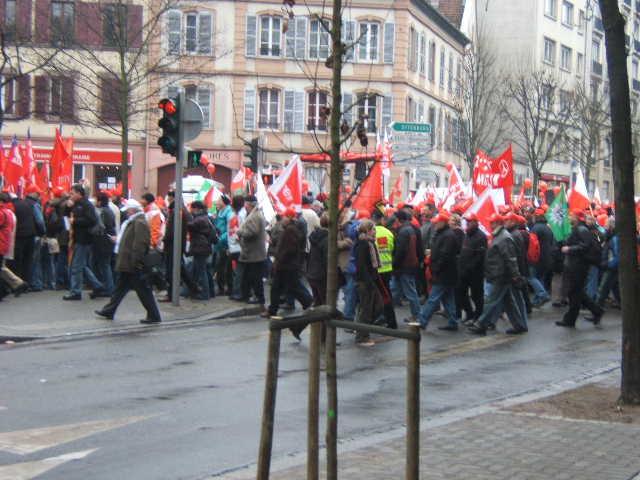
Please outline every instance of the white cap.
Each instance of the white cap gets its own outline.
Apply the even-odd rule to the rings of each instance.
[[[133,199],[127,199],[121,209],[123,212],[130,209],[141,210],[144,208],[142,206],[137,200]]]

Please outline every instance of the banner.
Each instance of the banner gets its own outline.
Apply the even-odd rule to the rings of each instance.
[[[17,139],[14,135],[12,142],[8,158],[7,158],[4,170],[4,187],[15,193],[19,193],[20,184],[23,174],[23,164],[18,145]]]
[[[53,187],[61,187],[65,191],[69,191],[71,187],[73,175],[72,155],[73,151],[73,138],[63,139],[58,129],[56,129],[56,135],[51,160],[51,182]]]
[[[369,173],[368,177],[363,181],[357,194],[352,203],[352,208],[357,211],[366,211],[369,215],[377,203],[383,199],[383,187],[382,178],[383,174],[382,169],[382,163],[378,162],[375,162]]]
[[[489,219],[494,213],[498,213],[500,206],[504,205],[504,195],[502,189],[495,189],[487,188],[483,192],[465,212],[464,215],[473,213],[478,217],[479,227],[485,234],[489,235],[492,234]]]
[[[279,212],[283,212],[289,207],[295,207],[298,212],[301,208],[302,200],[302,164],[299,156],[294,155],[289,163],[282,173],[270,187],[268,192],[273,201],[274,208]]]
[[[485,151],[478,150],[474,161],[473,178],[473,190],[476,195],[480,195],[488,188],[503,188],[507,197],[510,198],[510,193],[514,183],[512,146],[509,146],[500,156],[494,159],[489,156]]]

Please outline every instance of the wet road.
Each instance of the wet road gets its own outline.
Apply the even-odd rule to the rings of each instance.
[[[40,479],[200,479],[256,461],[266,358],[267,330],[264,321],[254,319],[179,330],[153,330],[147,333],[54,344],[0,349],[0,479],[19,463],[28,472],[46,472]],[[460,332],[451,334],[434,329],[445,320],[437,316],[422,340],[421,400],[423,417],[477,405],[502,397],[541,387],[549,383],[569,379],[619,360],[620,318],[615,314],[606,315],[602,331],[583,321],[574,332],[553,326],[560,313],[549,307],[532,317],[529,335],[509,337],[499,334],[477,337]],[[354,347],[352,334],[340,333],[339,366],[340,438],[345,439],[400,427],[404,419],[405,345],[399,340],[381,342],[372,348]],[[302,450],[305,446],[307,337],[299,344],[287,332],[283,336],[276,418],[274,458]],[[69,461],[69,453],[83,458]],[[321,404],[324,408],[324,376]]]

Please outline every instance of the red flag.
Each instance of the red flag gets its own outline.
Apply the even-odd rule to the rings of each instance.
[[[487,153],[481,150],[477,151],[474,163],[473,178],[473,189],[476,195],[480,195],[488,188],[503,188],[505,191],[505,198],[511,198],[511,189],[514,183],[513,172],[513,160],[512,149],[511,144],[500,156],[494,159],[490,157]]]
[[[36,182],[36,165],[33,154],[32,141],[31,142],[30,129],[27,136],[27,140],[24,147],[21,147],[21,152],[23,163],[23,176],[27,184],[32,184]]]
[[[390,195],[389,196],[389,202],[392,206],[396,204],[396,200],[402,198],[402,176],[399,176],[394,185]]]
[[[509,146],[500,156],[493,160],[493,170],[496,180],[492,188],[505,188],[505,196],[507,192],[506,189],[513,186],[514,182],[512,145]]]
[[[49,181],[48,164],[43,163],[40,168],[41,169],[36,169],[35,182],[39,189],[43,191],[50,189]]]
[[[371,213],[376,204],[383,199],[382,166],[382,162],[375,162],[368,176],[361,185],[357,196],[353,199],[352,208],[357,211],[364,211]]]
[[[270,187],[268,192],[273,200],[274,208],[279,212],[283,212],[289,207],[296,207],[301,208],[302,198],[302,166],[299,156],[294,156],[282,173]]]
[[[485,233],[490,234],[491,230],[489,219],[491,215],[498,212],[492,189],[486,189],[465,212],[465,216],[470,213],[473,213],[477,215],[480,227]]]
[[[72,157],[73,147],[73,138],[63,139],[58,129],[56,129],[56,136],[53,150],[51,158],[51,181],[53,187],[62,187],[65,191],[69,191],[71,187],[73,175]]]
[[[23,165],[22,158],[20,154],[17,140],[14,135],[11,146],[9,156],[6,162],[4,174],[5,186],[11,191],[18,193],[21,179],[23,174]]]
[[[570,209],[578,209],[582,210],[586,209],[590,207],[590,203],[585,181],[584,177],[580,168],[578,168],[577,176],[576,177],[576,181],[571,190],[568,197],[568,204]]]
[[[0,176],[3,176],[4,174],[5,169],[7,160],[5,154],[3,143],[2,143],[0,139]]]

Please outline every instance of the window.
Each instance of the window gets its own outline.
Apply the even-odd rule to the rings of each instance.
[[[371,94],[358,94],[357,99],[357,109],[358,119],[363,119],[366,131],[369,133],[376,133],[376,96]]]
[[[279,90],[275,89],[259,89],[259,111],[258,128],[266,128],[277,129],[279,125]]]
[[[54,44],[63,45],[70,45],[74,39],[74,4],[70,2],[53,1],[51,4],[51,39]]]
[[[607,136],[604,143],[603,162],[605,167],[609,167],[611,166],[612,144],[611,137]],[[608,192],[605,192],[605,198],[608,198]],[[605,182],[607,185],[608,187],[608,182]]]
[[[610,197],[610,182],[605,180],[604,182],[603,180],[603,187],[602,198],[603,200],[608,202]],[[607,166],[607,161],[605,158],[605,166]]]
[[[572,49],[563,45],[561,47],[561,57],[560,68],[566,71],[570,72],[572,67]]]
[[[599,81],[593,79],[590,85],[590,90],[591,98],[593,102],[597,102],[598,101],[599,91]]]
[[[576,72],[577,77],[581,77],[583,73],[584,65],[584,55],[581,53],[577,53]]]
[[[431,139],[431,143],[432,147],[435,143],[436,127],[436,111],[434,106],[430,106],[429,108],[428,115],[428,122],[432,128]]]
[[[307,129],[311,131],[315,130],[326,131],[327,129],[327,113],[326,109],[327,105],[327,93],[322,91],[313,91],[308,94],[308,112]]]
[[[128,17],[127,10],[127,5],[123,4],[106,4],[103,8],[103,37],[104,45],[108,47],[113,47],[127,44],[127,39],[121,40],[121,35],[126,33],[127,21]]]
[[[573,4],[565,0],[562,4],[562,13],[561,20],[562,24],[569,27],[573,27],[573,23],[574,9]]]
[[[207,12],[193,12],[183,13],[179,11],[170,11],[167,15],[167,24],[168,54],[173,55],[187,54],[190,55],[211,55],[213,51],[212,43],[213,25],[213,17],[211,13]]]
[[[315,59],[325,60],[329,55],[329,31],[331,27],[330,22],[325,20],[315,19],[310,22],[310,34],[309,57]]]
[[[410,27],[409,36],[409,48],[408,63],[408,67],[410,71],[416,71],[418,63],[418,45],[419,41],[417,31],[412,27]]]
[[[586,24],[585,19],[585,14],[584,10],[579,10],[578,17],[578,32],[579,34],[583,34],[585,27]]]
[[[542,107],[546,110],[551,110],[553,107],[553,88],[549,85],[543,85],[542,90]]]
[[[571,99],[571,93],[568,91],[564,90],[560,90],[559,95],[559,104],[560,112],[566,112],[570,109]]]
[[[449,56],[448,71],[448,92],[451,93],[453,92],[454,65],[453,56],[450,52]]]
[[[545,7],[544,14],[554,19],[556,18],[557,4],[557,0],[545,0]]]
[[[358,55],[359,60],[363,61],[378,62],[378,49],[379,27],[379,23],[367,22],[363,22],[359,24],[359,39],[358,43],[359,57]]]
[[[417,121],[417,107],[416,103],[413,99],[412,97],[408,96],[407,99],[406,112],[405,117],[407,122],[413,122]]]
[[[47,112],[49,116],[53,117],[57,117],[61,116],[62,108],[62,99],[63,95],[62,88],[63,84],[62,79],[58,77],[51,78],[49,89],[49,95],[47,101]]]
[[[457,61],[456,72],[456,96],[460,97],[461,96],[462,76],[462,68],[461,61],[459,60]]]
[[[638,78],[638,60],[634,58],[632,61],[632,78],[633,80],[637,80]]]
[[[592,42],[592,58],[593,62],[600,63],[600,39],[596,38],[594,38]]]
[[[16,32],[16,0],[5,0],[4,25],[3,32],[5,37],[5,41],[10,41],[14,40]]]
[[[445,79],[446,59],[446,55],[444,47],[441,49],[440,56],[440,65],[439,84],[440,88],[444,88],[445,84]]]
[[[101,120],[106,124],[114,124],[118,122],[120,118],[120,112],[118,107],[120,103],[119,92],[120,88],[120,84],[117,78],[107,77],[101,77],[101,101],[100,110]]]
[[[167,27],[168,49],[168,53],[171,55],[179,55],[181,52],[181,21],[182,16],[180,11],[169,11],[167,14]]]
[[[281,54],[281,18],[276,16],[260,16],[260,55],[263,56],[279,57]]]
[[[203,128],[207,128],[210,127],[211,95],[210,89],[207,87],[193,85],[189,85],[184,88],[186,98],[195,101],[201,107],[203,114]]]
[[[0,103],[2,107],[4,115],[11,116],[16,115],[17,105],[17,83],[15,78],[10,78],[0,77],[0,89],[1,87]]]
[[[435,42],[431,41],[429,45],[428,73],[428,77],[429,81],[433,83],[435,80],[435,67],[436,47]]]
[[[426,73],[426,38],[424,34],[421,34],[420,37],[419,61],[419,72],[423,77]]]
[[[545,37],[544,40],[544,59],[543,57],[544,62],[551,65],[555,65],[556,50],[556,42],[550,39]]]

